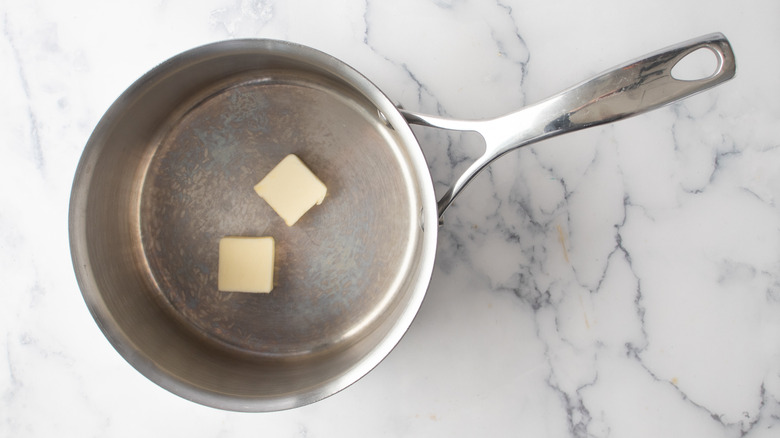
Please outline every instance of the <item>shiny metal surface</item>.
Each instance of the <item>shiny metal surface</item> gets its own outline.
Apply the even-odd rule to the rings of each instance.
[[[454,183],[438,202],[438,214],[441,216],[457,195],[485,166],[508,151],[551,137],[589,127],[612,122],[652,110],[715,86],[734,77],[736,69],[735,57],[725,35],[714,33],[672,46],[610,70],[541,102],[504,116],[494,119],[480,121],[456,120],[407,112],[402,112],[410,123],[455,130],[479,132],[485,139],[486,150]],[[701,49],[711,50],[718,62],[713,73],[707,77],[694,80],[680,80],[673,77],[672,70],[683,58]]]
[[[414,213],[421,207],[413,184],[398,157],[398,147],[385,125],[378,123],[376,112],[347,97],[318,76],[289,71],[240,74],[203,91],[182,115],[161,129],[167,133],[155,149],[140,193],[140,246],[164,303],[172,305],[176,315],[208,336],[239,348],[266,355],[307,355],[360,335],[360,327],[369,327],[398,292],[398,285],[408,270],[419,227]],[[215,293],[218,260],[217,241],[228,235],[273,236],[278,243],[274,290],[269,296],[240,293]],[[254,191],[253,186],[290,152],[304,160],[329,187],[327,202],[311,210],[294,226],[288,227]]]
[[[425,232],[422,224],[435,221],[435,201],[427,166],[408,125],[385,96],[354,70],[326,55],[304,47],[277,41],[230,41],[194,49],[168,61],[139,80],[109,109],[87,144],[73,186],[70,215],[70,235],[75,270],[87,305],[111,343],[131,364],[150,379],[180,396],[214,407],[245,411],[270,411],[303,405],[330,395],[360,378],[380,361],[400,339],[416,313],[429,283],[436,241],[436,226]],[[277,248],[274,290],[269,294],[222,293],[217,290],[218,241],[225,235],[274,236]],[[297,154],[328,187],[326,200],[289,228],[253,190],[253,186],[288,153]]]
[[[504,117],[481,121],[462,121],[400,112],[372,83],[344,63],[315,50],[287,42],[266,40],[234,40],[203,46],[174,57],[139,79],[109,108],[88,141],[77,170],[71,194],[69,230],[74,270],[87,306],[108,340],[133,367],[167,390],[204,405],[239,411],[270,411],[296,407],[322,399],[348,386],[376,366],[400,340],[418,311],[430,280],[436,247],[437,219],[471,178],[488,163],[507,151],[549,137],[641,113],[720,83],[734,75],[734,59],[727,41],[719,33],[674,47],[606,73],[547,100]],[[222,293],[217,290],[218,239],[226,235],[272,235],[276,240],[275,288],[271,294]],[[489,148],[454,184],[437,205],[426,162],[407,121],[449,129],[479,131]],[[290,228],[253,192],[253,186],[288,153],[296,153],[329,188],[326,200]],[[718,55],[718,70],[707,79],[682,83],[668,75],[679,59],[703,46]]]

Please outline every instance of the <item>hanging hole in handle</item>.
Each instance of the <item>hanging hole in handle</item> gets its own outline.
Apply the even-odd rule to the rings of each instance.
[[[718,55],[714,50],[704,47],[696,50],[685,56],[676,63],[671,71],[671,75],[674,79],[684,81],[694,81],[706,79],[713,77],[718,71],[720,62]]]

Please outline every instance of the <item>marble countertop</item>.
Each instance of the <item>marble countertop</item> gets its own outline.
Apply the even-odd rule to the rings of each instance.
[[[780,3],[770,0],[751,1],[559,2],[458,0],[222,1],[149,0],[114,2],[6,1],[0,2],[0,109],[0,205],[0,273],[3,279],[0,334],[0,436],[398,437],[464,436],[591,437],[776,437],[780,432],[780,66]],[[710,91],[635,118],[557,138],[506,154],[478,176],[447,211],[440,231],[436,263],[427,298],[403,340],[379,366],[348,389],[310,406],[271,414],[233,413],[200,406],[161,389],[133,369],[108,343],[87,310],[76,283],[70,260],[67,221],[70,186],[83,146],[103,112],[128,85],[158,63],[191,47],[224,39],[254,37],[284,39],[309,45],[342,59],[366,75],[393,100],[407,109],[459,118],[492,118],[542,99],[610,67],[677,42],[715,31],[723,32],[733,44],[738,66],[737,78]],[[415,127],[439,194],[480,148],[474,137]]]

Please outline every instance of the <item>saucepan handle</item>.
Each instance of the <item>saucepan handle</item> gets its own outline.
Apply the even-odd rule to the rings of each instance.
[[[724,34],[714,33],[675,45],[614,68],[552,97],[508,115],[488,120],[456,120],[402,111],[407,121],[411,123],[447,129],[478,132],[485,138],[486,151],[456,180],[448,191],[438,202],[438,212],[440,217],[455,197],[475,175],[493,160],[511,150],[554,136],[589,127],[612,122],[652,110],[715,86],[734,77],[736,69],[734,54]],[[684,58],[701,49],[707,49],[714,54],[716,61],[715,71],[705,77],[691,80],[674,78],[672,70]]]

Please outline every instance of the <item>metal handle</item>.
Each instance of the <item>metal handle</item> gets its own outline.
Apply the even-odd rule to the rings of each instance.
[[[401,111],[409,123],[454,130],[478,132],[485,138],[486,151],[456,180],[448,191],[438,202],[438,213],[440,217],[460,191],[489,163],[510,150],[561,134],[616,121],[652,110],[715,86],[734,77],[736,69],[735,59],[730,45],[724,34],[714,33],[672,46],[612,69],[550,98],[510,114],[490,120],[456,120]],[[672,77],[672,70],[683,58],[700,49],[709,49],[715,54],[717,65],[715,71],[708,77],[696,80],[680,80]]]

